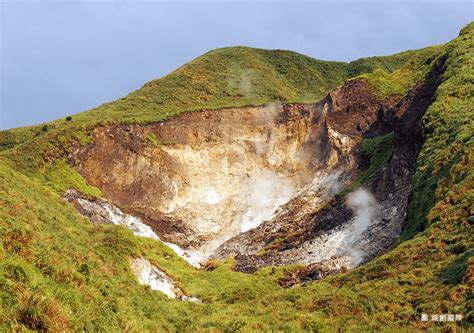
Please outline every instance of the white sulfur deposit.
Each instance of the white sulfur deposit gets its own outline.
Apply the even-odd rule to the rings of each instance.
[[[157,290],[163,293],[170,298],[175,299],[183,300],[184,301],[199,302],[198,298],[190,297],[186,296],[180,288],[176,287],[172,279],[170,278],[163,272],[153,265],[147,260],[143,258],[136,258],[132,260],[131,266],[132,270],[135,274],[142,285],[147,285],[153,290]]]
[[[269,170],[264,169],[256,172],[250,177],[244,180],[241,185],[242,195],[239,202],[242,208],[243,213],[240,224],[240,232],[244,232],[257,227],[265,220],[270,219],[278,207],[288,202],[295,193],[295,188],[289,180]]]
[[[95,223],[103,223],[121,225],[126,227],[133,231],[136,236],[146,237],[161,241],[158,235],[147,225],[138,218],[125,213],[118,208],[106,201],[90,201],[83,198],[77,198],[77,201],[80,206],[81,213],[86,216]],[[170,248],[179,256],[196,268],[200,268],[199,262],[200,258],[175,244],[163,242],[165,244]]]
[[[221,244],[232,237],[257,227],[264,221],[270,219],[275,212],[277,208],[289,201],[296,193],[299,187],[298,180],[265,166],[262,157],[248,154],[240,144],[224,148],[217,146],[203,150],[189,147],[164,147],[168,154],[179,160],[181,165],[180,169],[187,174],[185,186],[180,190],[175,190],[173,200],[168,201],[162,209],[166,214],[183,221],[205,240],[198,248],[188,249],[203,261]],[[261,146],[262,151],[273,156],[277,155],[270,144],[265,147]],[[288,159],[291,157],[279,156],[277,160]],[[231,161],[229,156],[236,160]]]
[[[159,238],[148,225],[144,224],[140,219],[124,213],[119,209],[109,203],[104,202],[100,204],[96,202],[90,202],[86,200],[82,199],[78,199],[79,203],[84,206],[85,205],[90,205],[95,206],[94,209],[100,209],[99,206],[105,210],[107,214],[109,221],[113,224],[118,225],[122,225],[132,230],[134,234],[138,236],[147,237],[159,240]]]
[[[183,249],[177,245],[172,243],[165,242],[165,244],[169,247],[179,256],[185,260],[194,267],[199,268],[201,267],[200,262],[201,258],[194,253]]]
[[[221,195],[213,188],[211,187],[209,187],[203,190],[203,194],[202,201],[209,204],[214,205],[220,202],[222,199]]]
[[[153,290],[159,290],[170,298],[176,298],[177,296],[176,289],[172,282],[172,280],[164,273],[151,264],[150,262],[142,258],[138,258],[132,260],[131,266],[139,281],[143,285],[148,285]]]

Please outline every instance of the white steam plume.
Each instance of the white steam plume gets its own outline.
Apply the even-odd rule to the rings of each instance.
[[[362,250],[358,247],[362,235],[369,227],[372,223],[374,219],[374,215],[377,203],[376,201],[370,192],[364,189],[359,189],[347,195],[346,202],[347,206],[351,208],[355,212],[355,216],[350,226],[347,230],[347,234],[338,252],[341,253],[347,253],[352,257],[351,263],[354,268],[361,263],[363,259],[363,255]]]
[[[242,199],[244,213],[240,225],[240,232],[245,232],[256,227],[262,222],[270,218],[278,207],[289,201],[295,193],[293,185],[285,178],[267,169],[263,169],[256,172],[250,177],[244,181],[242,185],[244,196]]]
[[[260,169],[248,174],[241,182],[239,187],[241,191],[240,195],[235,198],[235,204],[240,208],[241,214],[237,214],[232,225],[224,230],[218,237],[206,243],[200,248],[189,252],[201,258],[201,263],[222,244],[229,239],[243,232],[256,228],[263,222],[270,219],[279,207],[287,202],[293,197],[296,192],[295,188],[291,181],[283,176],[268,169]]]

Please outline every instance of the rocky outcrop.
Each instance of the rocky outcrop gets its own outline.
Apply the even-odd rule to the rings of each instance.
[[[287,270],[284,274],[278,281],[279,285],[285,288],[288,288],[298,284],[303,284],[310,281],[322,279],[326,276],[347,271],[344,267],[338,267],[337,260],[333,260],[336,258],[331,258],[331,260],[325,260],[321,262],[311,264],[293,269]]]

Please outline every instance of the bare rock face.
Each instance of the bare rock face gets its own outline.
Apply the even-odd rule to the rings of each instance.
[[[91,184],[100,188],[109,200],[128,213],[139,217],[164,239],[196,251],[205,259],[223,242],[241,233],[255,228],[262,222],[270,219],[278,208],[296,197],[299,204],[305,203],[308,209],[312,209],[326,198],[334,194],[345,182],[350,180],[350,175],[357,166],[357,157],[354,150],[359,136],[350,136],[338,132],[327,125],[329,102],[324,101],[315,105],[287,105],[275,104],[259,107],[206,111],[184,114],[164,123],[142,126],[115,126],[97,129],[94,134],[94,144],[71,155],[69,160],[77,162],[75,166]]]
[[[410,146],[409,141],[397,137],[403,134],[400,123],[419,128],[419,116],[409,121],[415,112],[422,115],[428,105],[425,101],[432,93],[432,87],[413,92],[399,104],[393,97],[379,101],[365,81],[356,79],[335,90],[319,103],[310,105],[284,104],[185,113],[163,123],[142,125],[119,125],[97,128],[94,132],[94,143],[84,148],[79,148],[70,154],[69,161],[91,184],[101,189],[107,199],[128,214],[138,217],[162,239],[180,246],[202,260],[237,256],[236,270],[252,272],[262,266],[301,263],[323,265],[317,267],[320,276],[358,265],[391,246],[398,237],[406,211],[414,167],[419,145]],[[335,195],[354,180],[365,163],[357,148],[363,136],[378,136],[395,130],[397,147],[393,159],[377,179],[367,184],[365,192],[358,193],[353,204]]]
[[[298,268],[294,270],[289,270],[285,272],[283,276],[278,281],[279,285],[285,288],[288,288],[298,284],[300,284],[314,280],[318,280],[323,278],[329,275],[344,272],[347,270],[339,265],[338,258],[334,257],[330,260],[325,260],[318,263],[314,263]]]

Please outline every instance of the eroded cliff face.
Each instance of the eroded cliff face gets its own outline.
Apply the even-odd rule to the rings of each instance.
[[[287,105],[275,104],[258,107],[188,113],[164,123],[144,126],[116,126],[97,129],[94,134],[94,144],[76,153],[71,159],[78,162],[76,166],[89,182],[102,190],[107,198],[129,213],[140,217],[160,234],[163,238],[199,252],[204,259],[222,242],[238,234],[257,227],[262,221],[270,219],[276,209],[309,187],[316,187],[324,182],[337,180],[332,174],[336,169],[340,175],[357,167],[356,156],[351,152],[357,142],[356,138],[340,134],[326,124],[328,104],[324,102],[317,105]],[[322,185],[320,196],[332,194],[337,189]]]
[[[97,128],[94,132],[94,143],[71,153],[68,159],[89,183],[101,189],[105,198],[128,214],[138,217],[162,239],[180,246],[203,262],[210,258],[224,258],[231,255],[237,256],[237,269],[250,272],[266,265],[280,265],[292,263],[323,264],[325,272],[333,272],[344,267],[352,267],[390,246],[398,236],[410,191],[411,171],[402,175],[409,181],[404,183],[403,206],[396,203],[397,197],[387,204],[379,201],[376,182],[369,183],[365,201],[371,208],[363,217],[368,225],[359,231],[360,213],[359,195],[352,204],[341,199],[334,199],[336,194],[354,180],[365,162],[357,148],[363,135],[375,136],[392,132],[399,118],[408,109],[392,98],[378,100],[363,80],[352,80],[334,91],[319,103],[312,105],[284,104],[185,113],[163,123],[143,125],[119,125]],[[397,188],[383,196],[401,191]]]

